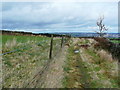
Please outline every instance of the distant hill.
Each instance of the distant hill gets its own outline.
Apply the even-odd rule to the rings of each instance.
[[[55,34],[60,34],[69,35],[73,37],[97,37],[100,36],[96,33],[92,33],[78,32],[64,32],[66,33],[62,32],[58,32],[60,33],[52,33]],[[107,33],[105,36],[105,37],[110,38],[120,38],[120,33]]]
[[[28,35],[35,36],[44,35],[50,37],[52,33],[54,36],[59,36],[64,35],[74,37],[97,37],[100,36],[96,33],[92,33],[78,32],[55,32],[51,33],[53,32],[49,33],[34,33],[30,32],[16,31],[11,31],[5,30],[1,30],[2,32],[2,34],[15,35]],[[110,38],[120,38],[120,33],[107,33],[105,36],[105,37]]]

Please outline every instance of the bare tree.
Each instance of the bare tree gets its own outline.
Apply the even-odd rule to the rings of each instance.
[[[100,30],[95,32],[101,36],[99,37],[103,37],[105,35],[105,31],[107,31],[108,30],[103,23],[104,17],[105,16],[101,17],[100,17],[97,22],[98,23],[96,23],[99,28],[99,29]]]

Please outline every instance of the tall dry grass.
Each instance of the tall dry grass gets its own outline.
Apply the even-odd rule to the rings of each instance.
[[[105,60],[109,60],[111,63],[114,59],[113,60],[112,55],[106,51],[102,49],[98,51],[97,50],[97,55],[100,56],[101,59]]]
[[[25,85],[32,79],[36,72],[38,72],[44,65],[48,59],[48,51],[49,49],[48,44],[49,42],[41,44],[46,48],[44,49],[40,46],[38,46],[36,41],[29,41],[25,43],[27,44],[26,45],[32,48],[28,48],[28,50],[22,50],[19,52],[12,53],[7,55],[3,56],[3,66],[2,64],[3,70],[3,87],[10,88],[16,88],[20,87],[23,88],[24,86]],[[17,46],[15,45],[22,45],[19,43],[17,43],[15,39],[11,42],[6,42],[8,43],[4,45],[8,48],[4,48],[4,49],[11,48],[11,49],[15,47]]]
[[[4,49],[10,49],[15,47],[16,45],[17,47],[17,42],[15,38],[11,41],[8,41],[6,42],[4,47],[6,48]]]

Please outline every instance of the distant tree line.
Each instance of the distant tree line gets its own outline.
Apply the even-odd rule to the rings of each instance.
[[[18,31],[11,31],[5,30],[1,30],[3,35],[22,35],[35,36],[42,36],[51,37],[52,34],[54,37],[63,37],[61,36],[71,37],[68,35],[57,34],[47,33],[34,33],[30,32]]]

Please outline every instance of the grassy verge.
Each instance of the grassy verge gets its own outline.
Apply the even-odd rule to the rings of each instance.
[[[66,75],[63,81],[63,85],[65,88],[75,88],[75,87],[80,87],[79,85],[76,85],[76,83],[79,84],[79,79],[78,76],[76,74],[79,74],[79,72],[78,71],[76,71],[77,69],[74,67],[77,66],[77,63],[76,62],[74,62],[76,58],[76,56],[75,56],[73,51],[74,51],[74,47],[72,46],[68,49],[67,61],[66,61],[66,64],[64,68],[64,70]],[[74,60],[74,61],[73,60]],[[74,63],[73,62],[74,62]],[[75,73],[76,72],[76,73]],[[77,77],[76,76],[77,76]]]
[[[87,70],[85,66],[84,68],[84,64],[81,60],[80,53],[74,53],[74,50],[78,49],[78,47],[76,47],[73,45],[69,47],[68,52],[67,59],[65,63],[66,63],[64,67],[65,76],[63,80],[63,86],[66,88],[82,88],[89,87],[88,81],[89,83],[89,78],[90,78],[86,71]]]
[[[68,52],[67,59],[65,63],[66,63],[64,67],[65,76],[63,80],[63,86],[66,88],[119,88],[118,82],[119,84],[118,75],[118,62],[113,60],[114,61],[112,61],[105,59],[101,58],[97,53],[97,51],[96,53],[92,47],[91,47],[87,49],[81,48],[77,46],[71,44],[68,50]],[[85,44],[90,42],[83,40],[79,41],[76,43],[83,44],[83,43]],[[74,50],[78,50],[81,52],[77,53],[74,53]]]
[[[87,64],[87,62],[85,63],[88,68],[88,72],[90,73],[92,79],[91,83],[92,81],[91,86],[93,88],[116,88],[120,87],[118,85],[118,68],[117,70],[118,66],[117,61],[111,61],[99,58],[101,57],[97,55],[96,52],[93,51],[88,49],[87,51],[86,49],[84,53],[86,53],[89,55],[86,57],[89,57],[89,61]]]

